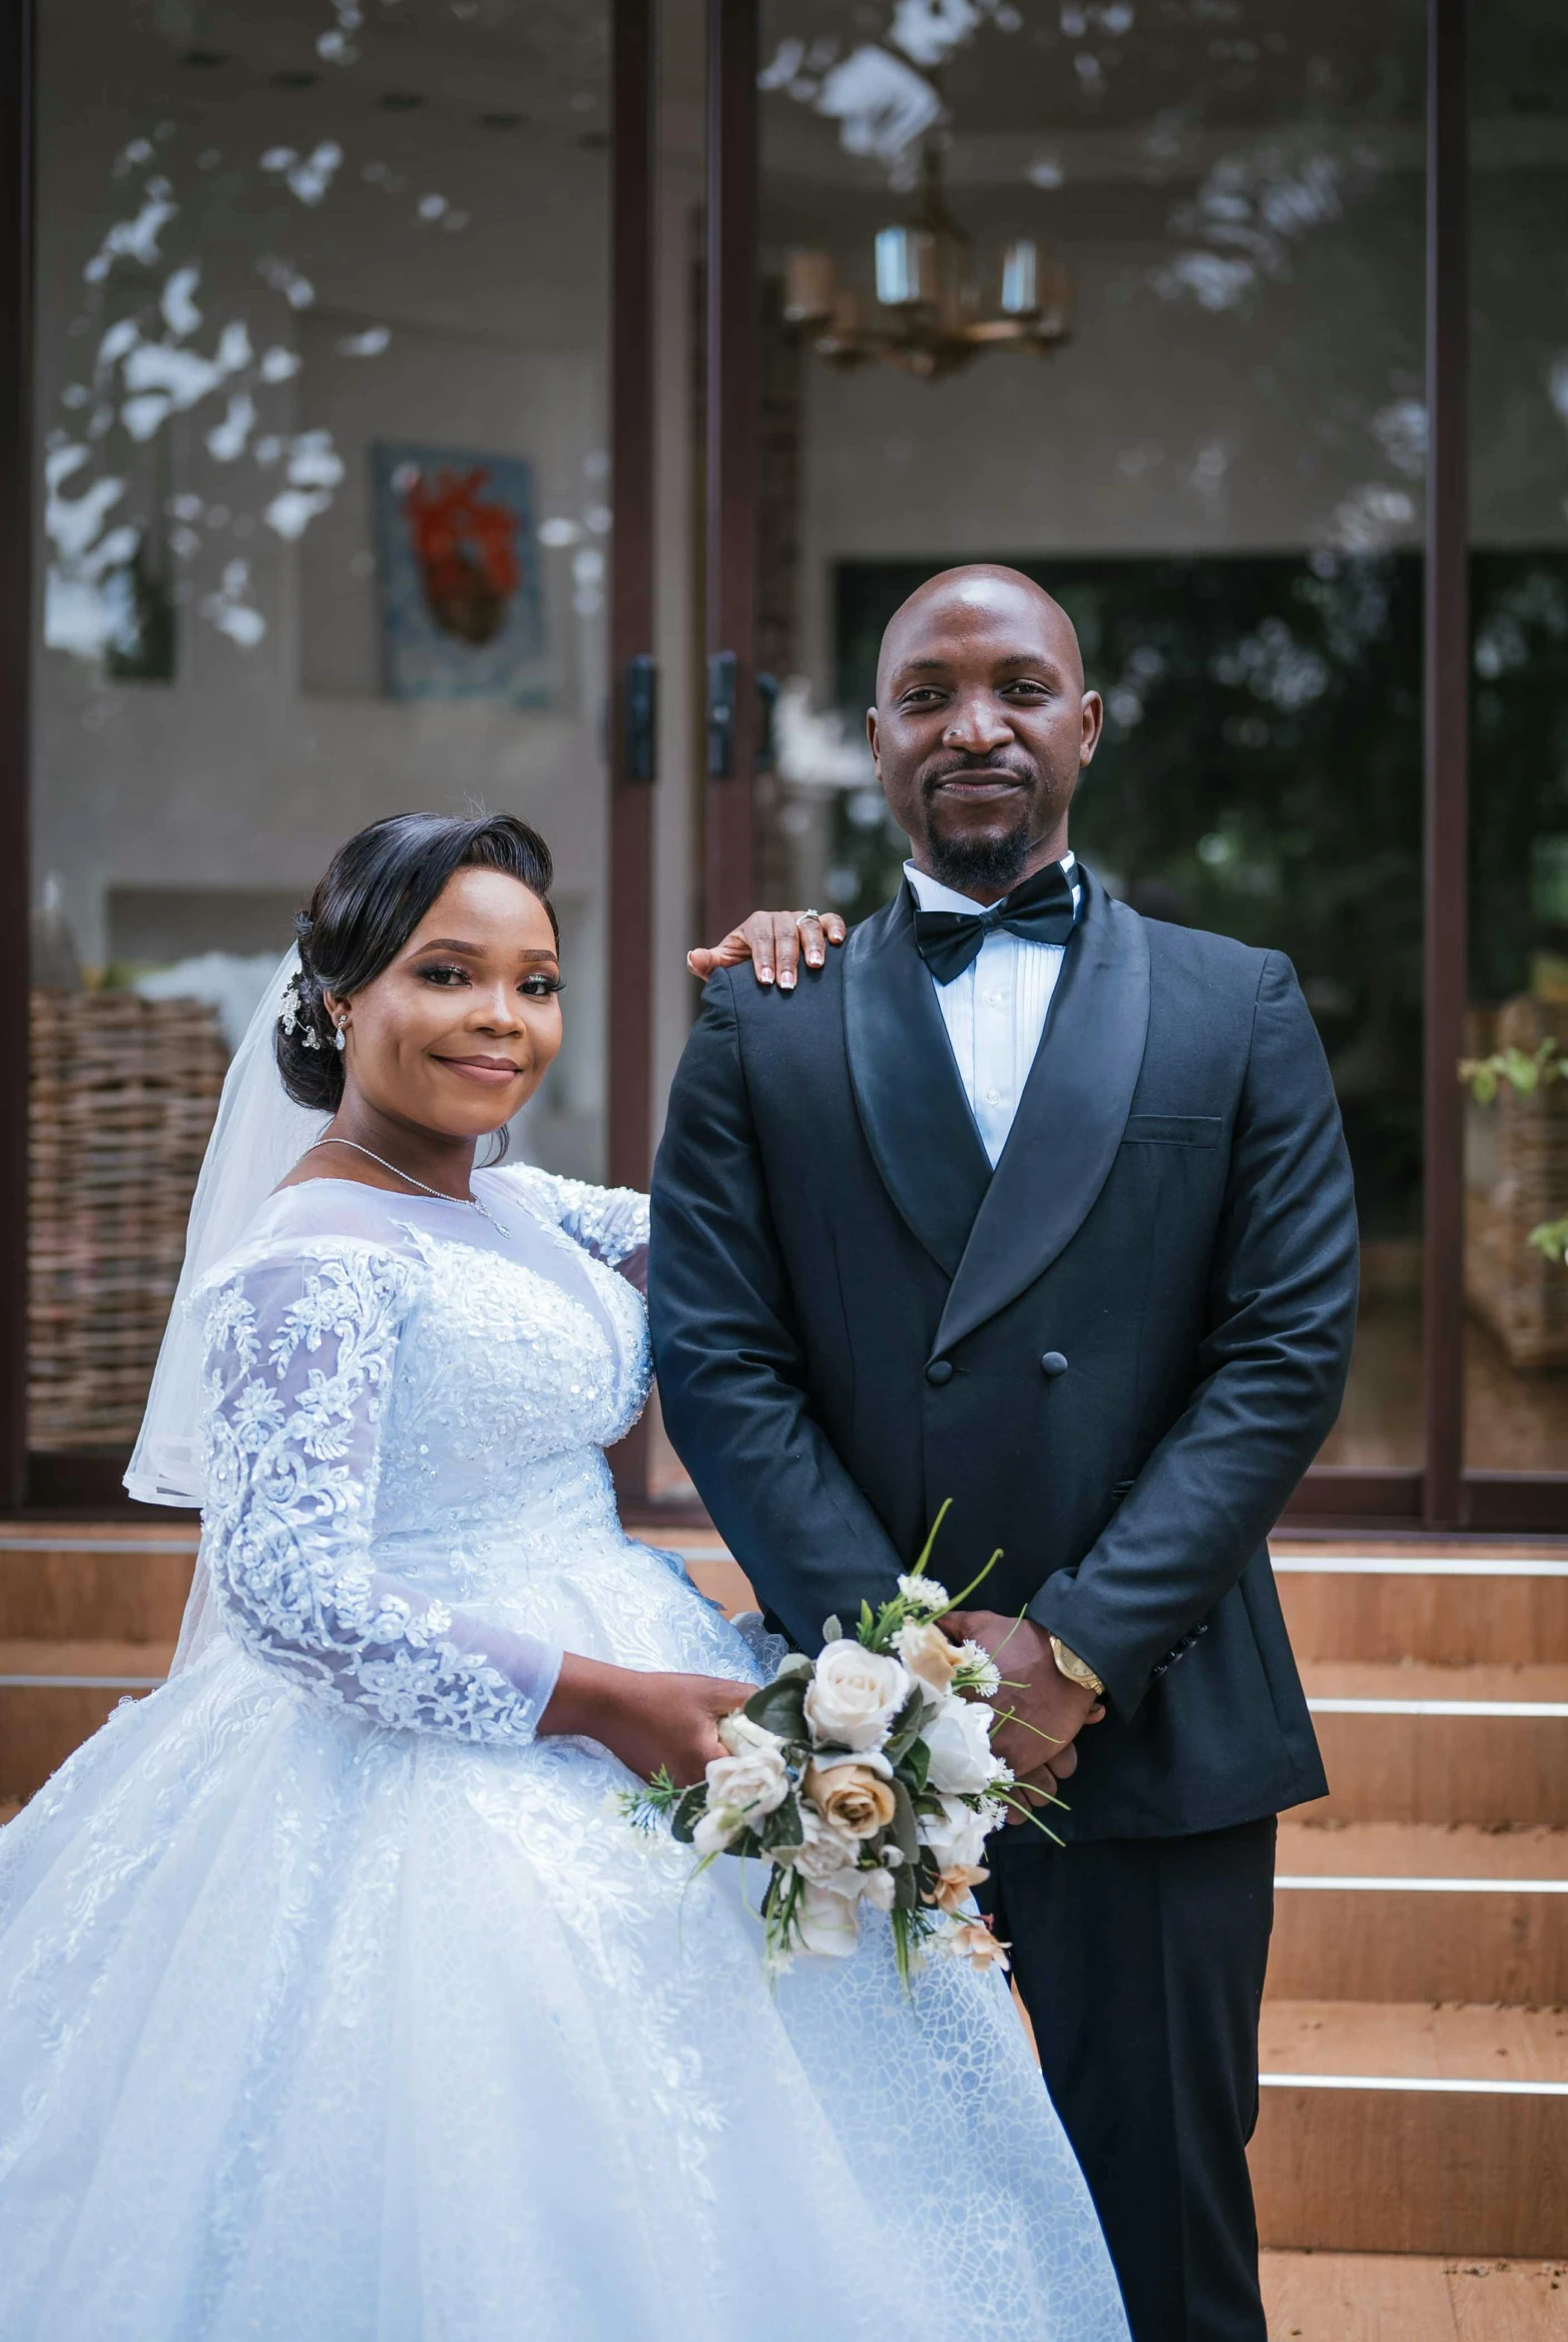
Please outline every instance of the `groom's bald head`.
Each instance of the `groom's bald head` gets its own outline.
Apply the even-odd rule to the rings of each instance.
[[[878,660],[876,705],[868,713],[868,734],[879,779],[895,818],[911,839],[916,865],[981,900],[993,899],[1024,876],[1066,852],[1067,814],[1080,772],[1093,755],[1102,722],[1099,694],[1086,691],[1076,630],[1063,607],[1035,581],[1003,565],[975,564],[944,571],[916,588],[887,623]]]

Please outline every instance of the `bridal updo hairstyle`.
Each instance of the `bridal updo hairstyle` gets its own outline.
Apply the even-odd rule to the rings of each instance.
[[[287,1094],[302,1107],[333,1113],[344,1094],[343,1063],[323,994],[351,995],[376,978],[402,949],[454,874],[469,867],[499,871],[516,878],[542,901],[558,941],[559,924],[548,894],[554,872],[548,847],[531,827],[511,815],[447,816],[416,814],[389,818],[361,830],[338,850],[296,922],[301,966],[292,1031],[279,1022],[274,1038],[277,1066]]]

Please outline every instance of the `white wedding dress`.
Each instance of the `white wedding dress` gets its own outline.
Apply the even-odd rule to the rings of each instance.
[[[1119,2294],[1090,2201],[1000,1979],[933,1963],[901,1997],[882,1920],[849,1961],[804,1961],[771,1990],[742,1863],[723,1861],[694,1882],[691,1852],[628,1826],[614,1800],[631,1776],[595,1744],[534,1736],[563,1649],[633,1666],[761,1679],[755,1652],[671,1559],[621,1532],[603,1450],[634,1422],[650,1384],[643,1302],[611,1265],[646,1238],[645,1201],[517,1169],[476,1175],[487,1212],[324,1180],[280,1192],[196,1298],[207,1329],[205,1622],[192,1663],[111,1718],[0,1835],[0,2333],[7,2342],[1126,2342]]]

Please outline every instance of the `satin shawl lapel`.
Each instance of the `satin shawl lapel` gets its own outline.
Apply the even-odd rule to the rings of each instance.
[[[1121,1142],[1144,1055],[1149,1021],[1148,941],[1139,916],[1115,902],[1086,872],[1089,894],[1084,917],[1068,945],[1046,1024],[1008,1139],[970,1233],[936,1337],[936,1350],[947,1349],[1004,1308],[1042,1274],[1076,1234],[1099,1195]]]
[[[950,1279],[957,1269],[992,1174],[960,1081],[929,975],[914,946],[912,910],[905,887],[892,903],[852,930],[844,947],[843,989],[845,1041],[852,1087],[862,1128],[877,1170],[902,1219]]]

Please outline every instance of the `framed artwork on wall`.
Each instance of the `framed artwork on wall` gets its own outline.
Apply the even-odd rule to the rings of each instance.
[[[382,691],[389,699],[498,700],[526,709],[548,705],[550,688],[530,464],[520,457],[427,445],[375,441],[370,450],[380,609]]]

